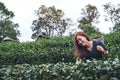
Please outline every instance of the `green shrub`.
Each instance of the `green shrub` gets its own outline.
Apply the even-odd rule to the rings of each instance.
[[[71,36],[69,37],[57,38],[45,39],[37,41],[31,42],[22,42],[24,43],[16,42],[8,42],[0,43],[0,64],[21,64],[25,63],[30,64],[35,64],[50,63],[67,62],[75,62],[75,58],[73,54],[74,53],[73,40],[73,36]],[[109,56],[110,58],[119,57],[120,59],[120,32],[115,32],[117,33],[112,33],[104,35],[101,36],[104,36],[105,41],[105,45],[106,45],[109,51],[110,56]],[[91,35],[89,36],[95,36],[95,34]]]
[[[60,38],[44,39],[39,41],[31,42],[20,43],[18,42],[10,42],[0,43],[0,80],[119,80],[120,78],[120,36],[120,32],[115,32],[117,33],[112,33],[104,35],[103,35],[105,39],[105,44],[107,47],[109,51],[109,56],[106,61],[92,60],[93,61],[86,60],[86,62],[82,62],[81,64],[75,64],[75,59],[73,55],[74,51],[73,42],[73,36],[69,37]]]
[[[89,61],[88,59],[86,63],[77,64],[71,63],[62,63],[64,62],[53,64],[48,64],[34,65],[24,64],[20,65],[16,65],[12,66],[13,65],[2,66],[0,69],[0,79],[3,80],[119,80],[120,78],[120,60],[117,58],[113,58],[115,59],[109,59],[106,61],[95,61],[97,60]]]
[[[74,62],[75,60],[74,56],[73,55],[74,50],[73,45],[73,38],[71,37],[66,37],[64,38],[58,38],[46,39],[48,40],[44,39],[39,41],[31,42],[27,42],[23,43],[15,42],[0,43],[1,44],[0,47],[0,64],[23,64],[21,63],[36,64],[49,63],[66,62]]]
[[[105,35],[105,43],[108,48],[110,55],[110,57],[119,57],[120,59],[120,32],[116,32],[112,33]]]

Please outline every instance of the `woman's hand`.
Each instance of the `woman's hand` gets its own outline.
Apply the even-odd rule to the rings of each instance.
[[[78,57],[76,59],[76,64],[80,64],[82,61],[82,59]]]
[[[104,54],[107,58],[108,55],[108,51],[105,51]]]

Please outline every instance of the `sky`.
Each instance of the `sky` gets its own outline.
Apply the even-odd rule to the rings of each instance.
[[[37,16],[35,14],[35,10],[39,10],[37,9],[42,5],[44,5],[48,7],[55,6],[56,9],[62,9],[60,10],[64,11],[65,15],[64,16],[68,18],[71,18],[73,22],[74,23],[75,23],[74,27],[69,28],[72,30],[73,28],[75,33],[75,31],[78,31],[77,26],[77,22],[78,18],[80,18],[81,9],[85,7],[85,5],[89,4],[94,5],[97,7],[101,15],[99,19],[100,21],[101,22],[95,25],[100,29],[101,32],[105,33],[109,33],[109,28],[113,26],[111,22],[105,22],[103,18],[104,11],[103,10],[103,4],[110,2],[111,2],[111,3],[116,5],[116,4],[120,3],[120,0],[0,0],[0,2],[4,3],[4,4],[8,9],[9,10],[14,12],[15,16],[12,20],[14,23],[18,23],[20,27],[17,29],[20,30],[21,36],[22,37],[18,37],[20,41],[21,42],[34,41],[31,37],[32,33],[33,33],[30,27],[32,26],[32,22],[37,19]],[[68,34],[67,32],[66,34]]]

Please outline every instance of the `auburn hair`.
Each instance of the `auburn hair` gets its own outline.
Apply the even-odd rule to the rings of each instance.
[[[91,40],[87,35],[87,34],[81,31],[79,32],[77,32],[74,36],[74,46],[75,52],[74,53],[75,57],[83,58],[85,55],[85,47],[83,47],[79,45],[78,44],[77,37],[78,35],[86,37],[86,38],[89,42]]]

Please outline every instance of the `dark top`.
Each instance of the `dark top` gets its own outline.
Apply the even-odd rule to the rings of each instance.
[[[105,58],[104,57],[103,54],[99,51],[97,49],[97,45],[101,45],[99,46],[103,47],[104,50],[107,51],[107,49],[102,42],[93,40],[93,46],[92,51],[86,50],[88,49],[85,50],[86,52],[85,56],[87,60],[88,59],[92,59],[93,58],[101,60]]]

